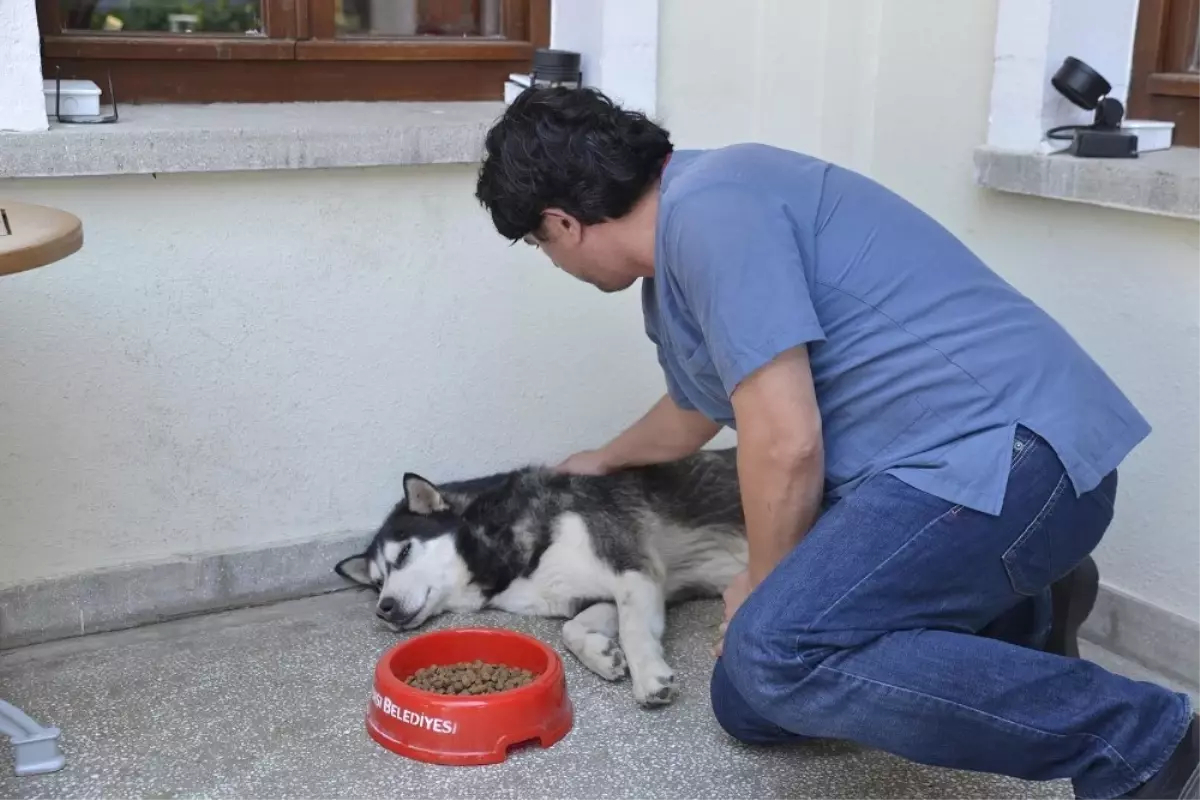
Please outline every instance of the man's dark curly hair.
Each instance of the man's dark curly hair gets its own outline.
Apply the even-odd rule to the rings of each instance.
[[[558,208],[588,225],[624,217],[659,177],[664,164],[673,149],[668,132],[642,114],[620,108],[605,95],[593,89],[533,88],[525,90],[510,106],[486,136],[486,154],[478,177],[476,197],[489,212],[498,233],[514,242],[539,231],[546,208]]]

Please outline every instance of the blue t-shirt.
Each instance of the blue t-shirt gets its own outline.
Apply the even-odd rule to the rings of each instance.
[[[807,344],[823,428],[827,495],[836,500],[873,475],[888,473],[922,491],[984,513],[998,514],[1003,503],[1016,427],[1022,425],[1046,439],[1063,462],[1077,494],[1091,490],[1149,434],[1150,426],[1109,378],[1060,325],[991,270],[937,222],[881,185],[851,171],[793,152],[750,143],[713,150],[675,152],[664,173],[660,192],[654,278],[643,281],[643,307],[647,334],[656,345],[671,397],[682,407],[699,410],[716,422],[735,427],[730,397],[740,381],[786,349]]]

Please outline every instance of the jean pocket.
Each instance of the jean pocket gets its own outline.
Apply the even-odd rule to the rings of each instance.
[[[1047,524],[1061,496],[1070,486],[1069,476],[1064,471],[1050,495],[1038,513],[1003,555],[1002,560],[1012,588],[1018,595],[1030,597],[1038,594],[1061,576],[1057,575],[1052,543],[1052,532]]]

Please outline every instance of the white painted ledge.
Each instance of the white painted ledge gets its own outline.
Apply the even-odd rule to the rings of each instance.
[[[977,149],[974,156],[976,183],[983,187],[999,191],[1088,204],[1130,211],[1196,220],[1200,220],[1200,151],[1187,147],[1143,154],[1138,159],[1082,159],[1062,154],[1049,155],[984,146]]]
[[[215,172],[477,163],[482,155],[484,138],[489,127],[504,111],[502,102],[463,102],[455,103],[349,103],[122,106],[117,124],[53,126],[46,132],[0,133],[0,178],[24,178],[166,173]]]

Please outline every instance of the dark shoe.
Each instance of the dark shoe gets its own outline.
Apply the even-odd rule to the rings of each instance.
[[[1157,800],[1198,800],[1200,796],[1200,717],[1194,715],[1191,723],[1185,735],[1159,772],[1148,781],[1122,797],[1134,799]]]
[[[1044,650],[1050,653],[1075,658],[1079,658],[1078,639],[1079,630],[1090,614],[1095,604],[1098,593],[1099,579],[1098,567],[1089,555],[1076,568],[1051,586],[1052,602],[1052,625]]]

